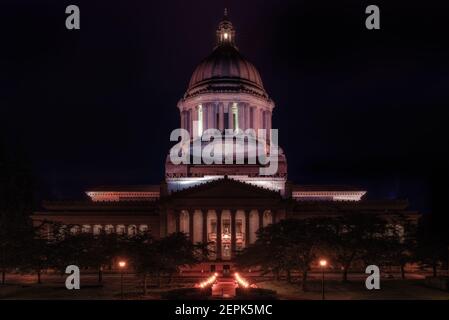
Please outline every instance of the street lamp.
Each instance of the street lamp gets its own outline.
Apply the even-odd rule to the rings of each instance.
[[[123,272],[126,267],[127,264],[126,261],[122,260],[118,262],[118,265],[120,269],[121,275],[121,298],[123,301],[124,297],[123,282],[123,278],[124,274]]]
[[[322,300],[326,299],[325,298],[324,283],[324,272],[325,268],[327,265],[327,260],[323,259],[322,258],[319,262],[319,264],[322,270]]]

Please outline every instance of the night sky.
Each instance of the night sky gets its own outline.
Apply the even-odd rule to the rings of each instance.
[[[287,154],[289,179],[299,184],[349,184],[367,188],[371,198],[408,198],[413,209],[448,216],[449,138],[448,120],[449,96],[449,6],[429,1],[414,2],[408,1],[225,1],[172,1],[82,1],[2,0],[0,7],[0,103],[1,133],[9,143],[24,149],[30,158],[37,181],[39,197],[43,199],[81,198],[83,190],[91,186],[110,184],[157,184],[163,179],[165,158],[170,147],[169,135],[172,129],[179,127],[179,116],[176,104],[185,91],[194,68],[213,49],[216,28],[226,6],[237,33],[237,44],[240,50],[260,71],[266,89],[276,104],[272,126],[280,130],[280,144]],[[379,5],[381,14],[381,30],[371,32],[365,28],[365,7],[370,4]],[[81,31],[65,29],[65,6],[77,4],[81,11]]]

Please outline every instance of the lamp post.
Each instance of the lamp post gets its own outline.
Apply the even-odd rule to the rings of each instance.
[[[324,283],[324,276],[325,268],[327,265],[327,260],[323,259],[322,258],[319,262],[322,272],[322,300],[325,300],[325,296]]]
[[[126,267],[126,261],[120,260],[122,261],[119,261],[118,265],[120,269],[121,275],[121,298],[123,301],[124,297],[123,282],[123,280],[124,272],[123,272]]]

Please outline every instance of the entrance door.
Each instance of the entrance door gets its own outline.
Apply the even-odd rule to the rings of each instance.
[[[223,265],[223,276],[229,276],[230,274],[230,265]]]

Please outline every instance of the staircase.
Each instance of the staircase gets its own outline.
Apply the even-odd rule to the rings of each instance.
[[[235,281],[233,278],[227,277],[221,277],[219,278],[218,278],[216,283],[212,286],[212,297],[215,298],[222,298],[224,299],[229,298],[234,298],[236,295],[236,286]]]

